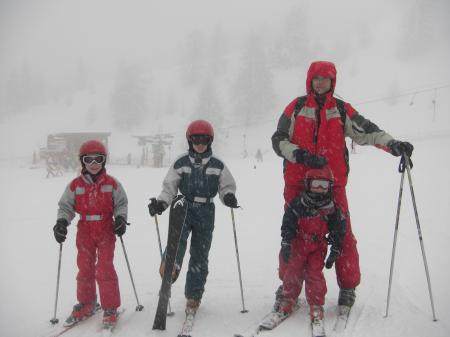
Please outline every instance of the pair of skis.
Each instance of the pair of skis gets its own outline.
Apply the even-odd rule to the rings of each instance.
[[[67,332],[76,327],[82,324],[88,320],[92,317],[96,316],[98,313],[102,311],[100,306],[98,305],[97,305],[91,315],[87,316],[86,317],[82,319],[77,321],[69,322],[64,323],[62,329],[58,332],[49,336],[53,337],[59,337],[63,335]],[[114,324],[103,325],[101,330],[102,334],[103,337],[110,336],[114,330],[116,326],[117,322]],[[117,312],[118,318],[125,310],[126,309],[122,309]]]
[[[255,337],[259,335],[265,331],[270,331],[274,329],[278,326],[300,308],[301,304],[299,302],[294,308],[293,312],[288,315],[277,312],[272,311],[265,316],[258,322],[250,327],[242,333],[234,334],[234,337]],[[333,329],[333,333],[340,333],[345,330],[350,313],[350,307],[339,306],[338,313]],[[322,329],[316,329],[312,324],[311,329],[311,333],[312,337],[325,337],[325,334],[321,332],[316,334],[316,330],[320,331]]]

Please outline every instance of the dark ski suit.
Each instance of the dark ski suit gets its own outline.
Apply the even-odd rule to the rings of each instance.
[[[221,201],[227,193],[235,194],[236,188],[235,180],[228,169],[222,161],[212,155],[212,151],[209,149],[200,155],[191,150],[177,159],[168,171],[163,183],[163,190],[158,198],[169,204],[177,194],[178,190],[184,195],[189,203],[186,219],[183,227],[176,259],[176,264],[181,267],[187,246],[187,240],[191,232],[190,260],[186,278],[185,295],[187,299],[201,299],[203,294],[208,272],[208,257],[214,228],[215,212],[215,206],[212,200],[218,192]]]

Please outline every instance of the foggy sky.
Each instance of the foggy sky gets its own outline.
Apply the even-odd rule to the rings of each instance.
[[[410,31],[413,39],[412,46],[417,49],[430,47],[422,44],[433,36],[437,37],[436,44],[448,44],[450,34],[446,16],[450,11],[449,2],[444,0],[426,1],[421,0],[381,1],[305,1],[283,0],[278,1],[256,0],[192,0],[188,1],[176,0],[161,1],[153,0],[29,0],[0,0],[0,46],[1,50],[0,69],[5,71],[26,62],[47,71],[54,68],[58,72],[81,59],[88,64],[100,67],[110,66],[123,58],[139,62],[146,61],[161,64],[173,59],[175,47],[183,42],[191,31],[209,32],[218,26],[230,37],[232,43],[238,41],[252,30],[272,34],[280,27],[287,14],[294,8],[300,8],[305,12],[308,23],[308,31],[312,40],[321,40],[322,44],[336,44],[339,40],[352,41],[350,48],[374,43],[377,36],[382,34],[385,40],[401,38],[405,31]],[[395,24],[387,27],[382,24]]]

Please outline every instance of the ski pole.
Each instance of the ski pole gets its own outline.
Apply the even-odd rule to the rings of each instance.
[[[127,254],[122,236],[119,237],[121,242],[124,254],[128,269],[134,292],[136,299],[137,302],[136,311],[142,311],[144,307],[139,302],[138,297],[135,286],[134,281],[130,267],[130,266]]]
[[[394,267],[395,255],[396,247],[399,222],[400,211],[402,198],[404,181],[404,169],[402,172],[399,192],[397,209],[396,220],[395,224],[394,239],[391,258],[390,269],[389,282],[387,300],[385,317],[388,317],[388,314],[390,299],[392,280]]]
[[[162,262],[163,260],[163,254],[161,240],[159,228],[158,219],[156,213],[154,216],[156,228],[158,240],[159,247],[161,259]],[[170,299],[168,302],[168,309],[167,316],[173,316],[174,314],[175,313],[171,310]]]
[[[419,239],[421,247],[422,255],[424,263],[428,286],[433,317],[433,321],[437,321],[435,314],[434,303],[432,293],[431,284],[427,262],[425,252],[418,214],[415,198],[412,181],[410,170],[410,166],[412,165],[410,158],[405,155],[403,155],[399,166],[399,170],[402,174],[401,179],[399,197],[397,211],[394,240],[391,262],[388,293],[386,311],[385,317],[389,316],[388,315],[391,287],[392,281],[395,253],[398,229],[400,208],[403,190],[404,177],[405,167],[407,172],[410,189],[413,205],[415,216]]]
[[[239,254],[238,247],[236,230],[234,212],[233,208],[230,208],[234,235],[235,247],[237,261],[239,277],[242,304],[243,310],[242,308],[241,313],[246,313],[249,311],[245,309],[244,298],[243,288],[242,281],[241,272]]]
[[[50,321],[53,325],[58,323],[60,321],[58,320],[60,319],[56,318],[57,308],[58,297],[59,293],[60,273],[61,268],[62,250],[62,243],[60,243],[59,252],[58,266],[57,273],[56,293],[54,308],[54,313],[53,317]]]
[[[433,317],[433,321],[437,321],[435,313],[434,302],[433,300],[431,284],[429,272],[422,235],[421,230],[418,213],[413,186],[410,170],[410,162],[409,158],[406,158],[406,168],[408,176],[409,184],[414,211],[416,222],[419,240],[421,248],[427,281],[429,293],[431,306]]]

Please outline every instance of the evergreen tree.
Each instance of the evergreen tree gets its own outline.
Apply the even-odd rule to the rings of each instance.
[[[227,42],[224,34],[220,26],[217,26],[212,35],[210,40],[209,47],[207,54],[209,66],[209,75],[215,76],[219,76],[225,73],[227,67],[227,63],[225,57],[227,50]]]
[[[220,104],[218,98],[216,94],[214,85],[211,79],[207,79],[202,85],[198,94],[196,109],[193,115],[193,119],[204,119],[210,122],[216,126],[222,125],[224,121]]]
[[[274,45],[274,49],[271,57],[275,66],[283,68],[289,68],[304,65],[310,57],[311,44],[310,41],[308,27],[308,18],[303,8],[299,7],[289,11],[284,21],[284,25]]]
[[[132,66],[121,64],[118,70],[115,83],[110,102],[113,115],[113,125],[119,129],[124,130],[130,130],[135,126],[139,125],[143,120],[148,111],[147,94],[147,84],[138,68],[136,66]]]
[[[199,32],[193,32],[187,37],[184,49],[181,53],[182,58],[181,63],[181,75],[182,83],[186,85],[198,84],[201,79],[202,79],[205,72],[205,58],[204,37],[203,33]]]
[[[241,59],[241,65],[239,73],[235,83],[232,88],[232,96],[230,100],[234,105],[234,114],[237,122],[244,124],[246,126],[250,125],[272,116],[272,111],[275,101],[275,92],[273,86],[273,77],[267,61],[266,53],[260,40],[255,34],[251,34],[247,41],[246,46]]]

